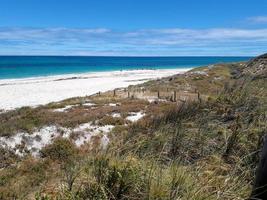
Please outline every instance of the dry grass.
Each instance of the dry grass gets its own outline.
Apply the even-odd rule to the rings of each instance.
[[[36,128],[46,125],[55,124],[65,127],[74,127],[80,123],[93,122],[102,125],[115,125],[114,129],[109,134],[110,143],[108,149],[104,150],[100,148],[99,136],[93,137],[93,147],[88,144],[79,149],[64,140],[57,140],[52,144],[44,148],[45,156],[41,160],[30,157],[20,160],[9,152],[3,153],[5,161],[5,169],[0,171],[0,199],[10,199],[14,198],[27,199],[104,199],[131,199],[136,200],[147,199],[214,200],[212,199],[229,200],[245,199],[249,196],[256,166],[262,137],[266,130],[266,115],[267,85],[264,79],[250,79],[236,78],[242,68],[237,64],[229,65],[218,65],[214,67],[205,67],[193,70],[207,72],[208,76],[200,73],[190,73],[150,82],[137,86],[129,87],[129,90],[139,90],[144,87],[150,95],[158,90],[164,91],[176,89],[180,97],[187,91],[193,95],[197,89],[204,96],[210,96],[203,101],[173,102],[157,102],[153,103],[140,99],[125,98],[126,91],[117,91],[116,96],[111,91],[104,94],[81,98],[74,98],[36,108],[23,108],[16,111],[0,114],[0,134],[9,136],[19,131],[31,131]],[[139,112],[144,111],[147,116],[134,123],[128,123],[125,119],[129,112]],[[76,104],[67,112],[53,112],[54,109]],[[91,107],[82,105],[88,102],[97,104]],[[112,117],[112,113],[120,113],[120,117]]]

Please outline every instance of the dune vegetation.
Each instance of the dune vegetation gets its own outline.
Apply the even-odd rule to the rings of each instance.
[[[62,199],[77,200],[81,199],[96,200],[122,200],[126,199],[139,200],[143,199],[152,200],[178,199],[183,200],[210,200],[217,199],[224,200],[248,198],[251,192],[264,135],[266,131],[267,95],[267,60],[264,56],[247,63],[218,64],[194,69],[186,73],[152,81],[125,89],[98,94],[91,96],[74,98],[34,108],[26,107],[0,114],[0,160],[0,199],[30,199],[43,200]],[[42,134],[41,128],[55,126],[54,132],[49,135],[50,139],[45,137],[30,137],[36,133]],[[11,141],[20,140],[15,146],[8,145]],[[22,135],[27,132],[28,137]],[[86,134],[92,134],[88,138]]]

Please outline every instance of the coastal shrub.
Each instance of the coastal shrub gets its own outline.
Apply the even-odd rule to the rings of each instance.
[[[68,139],[62,138],[56,138],[53,143],[46,146],[40,151],[41,157],[45,157],[49,158],[54,161],[59,161],[60,163],[64,163],[69,161],[71,160],[77,155],[78,151],[77,147]]]
[[[22,175],[26,175],[28,184],[28,186],[37,186],[43,182],[45,180],[46,176],[46,172],[48,168],[50,163],[48,161],[44,161],[30,157],[23,162],[21,164],[19,167],[19,173]]]
[[[156,92],[159,88],[163,89],[170,88],[175,89],[189,85],[191,89],[198,89],[203,97],[212,95],[208,102],[195,102],[187,103],[173,102],[150,104],[144,100],[111,98],[102,94],[97,101],[97,108],[87,110],[79,106],[66,113],[56,113],[41,107],[35,109],[25,108],[0,115],[0,134],[7,134],[20,129],[30,130],[37,126],[56,124],[66,127],[71,127],[97,119],[101,125],[114,124],[115,128],[109,135],[110,142],[107,151],[96,151],[91,148],[78,150],[68,139],[57,138],[54,143],[47,146],[41,151],[41,155],[44,159],[37,160],[29,157],[23,161],[17,162],[17,158],[9,160],[9,153],[4,153],[5,168],[0,171],[0,199],[26,199],[37,191],[43,194],[35,197],[39,199],[47,199],[46,192],[53,199],[93,199],[97,200],[122,199],[138,200],[149,199],[209,200],[218,199],[226,200],[233,199],[246,199],[249,195],[258,159],[258,154],[262,144],[262,137],[266,132],[266,81],[258,79],[251,81],[229,80],[229,69],[223,70],[219,67],[213,68],[209,71],[209,76],[202,80],[193,81],[193,75],[171,77],[172,85],[164,85],[165,81],[150,81],[154,85],[145,84]],[[124,118],[132,111],[138,112],[142,110],[146,113],[145,117],[136,122],[125,125],[117,125],[123,123],[106,116],[116,112],[121,113]],[[72,99],[61,103],[68,106],[70,102],[77,103],[84,101]],[[214,76],[224,78],[219,84],[213,82]],[[119,104],[116,106],[108,106],[110,102]],[[51,106],[47,109],[57,108],[57,105]],[[95,136],[96,141],[99,141],[100,136]],[[225,82],[230,82],[223,88]],[[33,116],[39,118],[34,121]]]
[[[0,146],[0,161],[1,159],[0,165],[0,169],[3,168],[9,167],[11,165],[15,163],[20,160],[18,156],[12,151],[8,149],[6,149]]]
[[[182,121],[180,120],[184,120],[193,116],[199,111],[200,111],[201,106],[202,105],[196,102],[191,102],[189,103],[184,103],[176,105],[173,105],[165,110],[161,115],[157,116],[154,117],[151,125],[153,126],[151,127],[157,128],[161,126],[162,125],[170,123],[178,124]]]
[[[124,199],[137,199],[141,198],[141,194],[143,184],[142,174],[140,166],[136,163],[134,158],[127,158],[123,162],[113,157],[108,157],[104,155],[99,155],[89,161],[87,168],[87,174],[92,177],[91,181],[87,182],[83,187],[78,196],[83,199],[111,199],[115,200]]]
[[[0,172],[0,199],[28,199],[27,195],[34,191],[38,190],[51,173],[49,169],[50,163],[46,161],[39,160],[31,157],[29,157],[20,162],[20,165],[15,165],[11,167],[5,169]]]
[[[115,125],[113,126],[119,125],[123,125],[124,123],[124,119],[123,119],[120,117],[104,116],[106,117],[101,118],[98,123],[98,124],[102,126],[109,125]]]
[[[155,161],[149,160],[144,161],[129,155],[123,161],[115,157],[108,157],[101,155],[91,161],[87,168],[87,174],[90,181],[86,181],[83,185],[81,191],[77,193],[76,199],[96,199],[94,200],[103,199],[133,199],[137,200],[150,199],[193,199],[198,200],[203,199],[209,199],[209,193],[202,193],[206,190],[198,182],[198,180],[190,170],[182,166],[177,163],[173,163],[169,165],[163,166]]]
[[[38,128],[46,124],[50,123],[48,119],[47,114],[48,112],[43,110],[42,108],[35,108],[26,107],[16,110],[5,113],[3,113],[0,117],[1,124],[0,125],[0,136],[10,136],[14,134],[19,131],[26,132],[30,133],[34,131],[34,129]]]
[[[75,161],[74,159],[70,161],[61,166],[62,175],[62,179],[63,183],[65,183],[67,190],[67,191],[71,192],[72,191],[76,180],[79,176],[82,170],[82,160],[78,157],[76,157]]]
[[[49,196],[41,194],[42,193],[36,193],[35,196],[35,200],[51,200],[53,199],[49,197]]]

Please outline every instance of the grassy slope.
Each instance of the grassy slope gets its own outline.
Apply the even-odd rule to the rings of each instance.
[[[130,91],[141,87],[151,91],[161,91],[172,90],[192,92],[199,91],[208,101],[197,101],[184,104],[172,102],[149,103],[143,100],[134,99],[114,98],[107,93],[99,97],[74,98],[62,102],[37,108],[26,108],[0,115],[1,122],[0,129],[1,135],[9,135],[19,131],[31,131],[35,128],[52,123],[70,127],[93,120],[100,120],[104,124],[112,124],[117,125],[109,135],[111,142],[108,150],[103,152],[95,142],[93,150],[89,144],[77,149],[71,142],[64,140],[56,142],[43,149],[43,159],[36,159],[29,156],[21,160],[11,153],[2,150],[1,155],[6,164],[4,169],[0,170],[0,199],[24,198],[71,199],[218,199],[245,199],[249,195],[261,143],[261,139],[266,129],[267,82],[263,77],[258,77],[254,74],[242,74],[244,63],[226,65],[222,64],[211,67],[202,67],[184,75],[179,75],[150,82],[137,86],[130,87]],[[132,124],[125,120],[126,113],[143,110],[148,114],[141,120]],[[50,109],[81,102],[81,105],[66,113],[53,113]],[[92,110],[83,107],[82,103],[89,99],[97,104],[97,108]],[[118,112],[122,114],[121,120],[111,118],[105,119],[105,115],[113,112]],[[103,106],[110,102],[121,103],[119,107]],[[128,122],[128,126],[123,125]]]

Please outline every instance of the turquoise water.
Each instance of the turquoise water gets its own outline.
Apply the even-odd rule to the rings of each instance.
[[[24,78],[42,76],[56,75],[78,73],[108,71],[141,69],[162,69],[185,68],[221,63],[244,61],[251,59],[251,57],[96,57],[62,56],[0,56],[0,79],[17,78]]]

